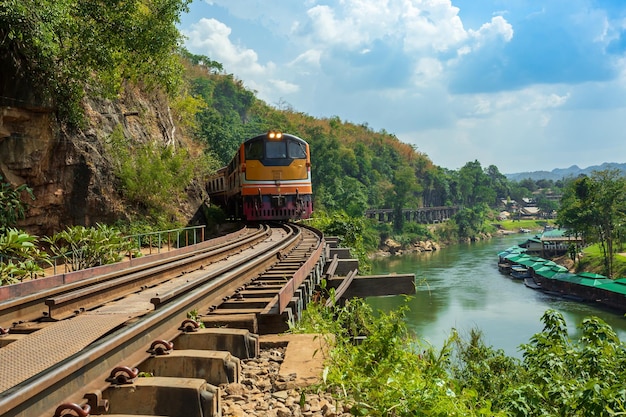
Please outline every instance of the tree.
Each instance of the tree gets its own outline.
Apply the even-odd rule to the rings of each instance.
[[[562,199],[557,222],[588,239],[599,244],[602,251],[604,263],[604,274],[611,278],[613,274],[614,242],[622,223],[626,220],[626,180],[619,171],[613,170],[594,171],[590,177],[582,176],[569,183]]]
[[[484,171],[489,178],[491,187],[496,192],[496,198],[506,199],[510,194],[510,187],[509,182],[505,175],[501,174],[496,165],[491,165]]]
[[[483,170],[479,161],[467,162],[459,171],[458,181],[461,198],[464,205],[471,207],[484,203],[491,205],[495,203],[497,194],[492,186],[492,182],[490,178]]]
[[[409,166],[404,166],[395,172],[393,181],[394,189],[394,227],[396,231],[401,231],[403,227],[404,221],[402,210],[407,202],[415,199],[415,194],[421,191],[421,188],[417,182],[413,171]]]
[[[483,231],[483,225],[487,217],[487,213],[489,209],[485,202],[478,205],[470,207],[463,207],[455,214],[453,218],[458,228],[458,232],[459,238],[471,238]]]
[[[119,93],[125,80],[142,82],[145,86],[160,87],[173,94],[180,83],[182,69],[177,53],[182,37],[176,26],[180,15],[188,9],[189,0],[127,0],[96,1],[76,0],[8,0],[0,3],[0,63],[13,68],[8,70],[42,91],[44,97],[51,99],[63,120],[75,123],[80,121],[82,113],[80,102],[87,86],[105,96],[114,97]]]
[[[537,206],[544,214],[549,215],[553,212],[558,210],[559,206],[557,202],[553,200],[548,199],[545,194],[542,193],[537,197],[536,202]]]

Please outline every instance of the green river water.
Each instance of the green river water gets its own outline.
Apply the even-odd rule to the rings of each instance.
[[[548,309],[554,309],[562,313],[567,322],[570,338],[577,338],[579,333],[577,327],[584,317],[594,315],[600,317],[614,328],[622,341],[626,341],[626,317],[590,304],[560,299],[525,287],[522,281],[514,280],[500,273],[497,268],[498,252],[525,240],[525,235],[519,234],[477,243],[454,245],[432,253],[412,254],[385,258],[374,261],[372,274],[403,273],[415,273],[417,292],[408,302],[407,324],[420,339],[439,348],[454,328],[465,337],[473,327],[482,331],[485,343],[498,349],[502,349],[510,356],[521,357],[519,346],[530,341],[531,336],[542,330],[541,316]],[[376,310],[388,311],[406,303],[403,296],[371,297],[367,301]]]

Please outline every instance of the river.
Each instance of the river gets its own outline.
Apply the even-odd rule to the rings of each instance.
[[[519,234],[468,244],[453,245],[431,253],[411,254],[374,260],[372,274],[403,273],[415,273],[417,292],[408,302],[407,324],[416,334],[420,340],[439,348],[455,328],[461,336],[467,336],[471,329],[479,329],[482,333],[486,344],[503,351],[510,356],[521,357],[520,345],[529,342],[531,337],[544,329],[540,318],[547,309],[555,309],[564,315],[571,339],[576,339],[579,334],[577,327],[585,317],[596,315],[612,326],[622,341],[626,341],[626,319],[621,315],[587,304],[554,297],[528,288],[520,280],[513,280],[497,270],[498,253],[525,240],[528,235]],[[404,304],[404,296],[367,298],[368,303],[376,310],[388,311]]]

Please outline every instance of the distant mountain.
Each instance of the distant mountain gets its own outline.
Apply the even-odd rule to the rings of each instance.
[[[569,177],[575,177],[581,174],[589,175],[594,171],[599,171],[609,169],[618,169],[626,176],[626,163],[602,163],[604,164],[588,167],[583,169],[578,167],[576,164],[568,168],[558,168],[551,171],[543,171],[525,172],[509,174],[504,174],[509,180],[518,182],[524,179],[530,178],[535,181],[541,179],[545,179],[557,181]]]

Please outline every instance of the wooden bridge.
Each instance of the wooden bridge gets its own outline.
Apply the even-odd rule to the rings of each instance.
[[[459,206],[441,206],[439,207],[424,207],[413,209],[402,209],[402,215],[405,221],[411,221],[426,224],[438,223],[446,221],[456,214],[460,208]],[[367,218],[377,219],[380,222],[390,222],[394,221],[395,209],[368,209],[365,213]]]

